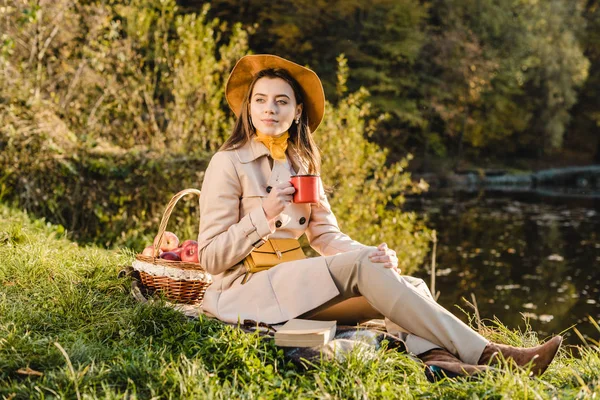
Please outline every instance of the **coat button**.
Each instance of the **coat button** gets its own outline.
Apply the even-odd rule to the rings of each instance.
[[[270,193],[272,189],[272,187],[271,186],[267,186],[266,189],[267,193]]]
[[[299,221],[299,222],[302,226],[306,221],[306,218],[305,217],[301,217]]]
[[[278,220],[275,224],[276,228],[280,228],[282,226],[282,222]]]

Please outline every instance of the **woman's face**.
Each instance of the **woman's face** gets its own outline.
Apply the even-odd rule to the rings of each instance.
[[[280,78],[273,78],[263,77],[256,81],[252,93],[250,100],[250,114],[254,127],[263,134],[270,136],[278,136],[288,131],[295,119],[300,117],[302,109],[302,105],[296,104],[295,96],[292,88],[287,82]]]

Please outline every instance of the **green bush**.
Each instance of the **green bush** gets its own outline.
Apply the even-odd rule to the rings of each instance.
[[[323,153],[322,171],[324,184],[331,189],[330,199],[341,229],[355,239],[369,245],[377,245],[384,242],[398,253],[400,267],[404,273],[414,272],[425,258],[428,250],[429,232],[415,213],[403,212],[401,208],[405,193],[416,193],[428,188],[425,182],[413,182],[405,169],[411,156],[390,165],[386,165],[387,152],[366,138],[373,132],[376,121],[367,122],[370,115],[370,106],[368,102],[368,93],[365,89],[349,94],[345,93],[345,84],[347,77],[346,59],[341,55],[338,59],[339,68],[338,79],[338,94],[340,101],[334,106],[327,102],[325,119],[315,134],[315,138]]]
[[[0,57],[0,119],[11,107],[24,108],[35,114],[40,123],[59,119],[83,144],[90,145],[105,141],[124,148],[143,146],[162,151],[191,152],[216,150],[233,122],[225,113],[224,83],[234,62],[247,52],[247,33],[238,25],[229,28],[218,20],[206,21],[207,6],[200,14],[180,15],[174,0],[133,0],[121,2],[59,0],[51,2],[25,1],[2,8],[0,31],[4,32]],[[17,129],[27,132],[36,127],[22,123]],[[221,39],[223,32],[227,32],[228,40]]]
[[[0,135],[0,163],[3,167],[2,190],[4,198],[16,201],[22,207],[37,215],[46,216],[53,222],[61,225],[77,239],[107,246],[115,245],[132,247],[140,251],[152,241],[167,203],[174,194],[185,188],[200,188],[208,156],[162,153],[147,151],[126,151],[115,149],[82,149],[64,154],[57,152],[53,153],[49,146],[48,138],[42,134],[28,140],[8,140]],[[179,203],[170,219],[170,227],[178,226],[180,237],[195,238],[198,232],[198,201],[188,201],[187,197]]]

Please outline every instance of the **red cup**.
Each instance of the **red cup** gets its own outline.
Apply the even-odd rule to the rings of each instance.
[[[293,197],[293,203],[319,203],[319,191],[320,177],[317,175],[296,175],[291,177],[291,183],[296,190]]]

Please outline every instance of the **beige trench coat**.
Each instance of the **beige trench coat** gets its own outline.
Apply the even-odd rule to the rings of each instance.
[[[339,294],[323,257],[318,257],[283,263],[269,270],[253,274],[245,284],[241,283],[245,271],[241,262],[254,248],[260,246],[267,238],[298,238],[305,233],[312,248],[324,257],[367,247],[341,233],[323,190],[320,194],[320,204],[289,204],[279,217],[274,231],[269,225],[262,207],[262,202],[268,195],[267,188],[290,180],[291,171],[282,162],[274,162],[272,170],[269,160],[269,151],[264,145],[252,139],[243,146],[235,150],[217,152],[212,158],[206,171],[201,191],[200,210],[199,261],[213,276],[214,281],[205,294],[202,307],[204,312],[227,322],[234,323],[248,319],[274,324],[294,318],[319,306]],[[292,150],[288,150],[288,157],[298,174],[307,174],[306,167]]]

